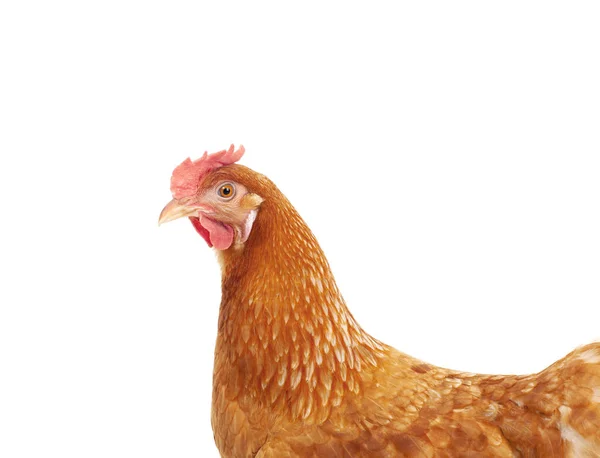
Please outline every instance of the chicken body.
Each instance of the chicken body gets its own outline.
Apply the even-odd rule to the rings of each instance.
[[[243,235],[244,229],[236,229],[236,240],[244,240],[218,252],[222,271],[222,292],[214,368],[212,423],[217,447],[223,457],[536,457],[600,457],[600,342],[580,348],[538,374],[523,376],[492,376],[461,373],[429,365],[385,345],[364,332],[347,309],[323,253],[310,230],[286,198],[267,178],[235,163],[223,167],[202,178],[199,189],[208,189],[224,181],[239,184],[251,194],[260,196],[260,208],[252,217],[250,236]]]

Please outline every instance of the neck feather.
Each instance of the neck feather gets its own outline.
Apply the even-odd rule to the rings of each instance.
[[[230,390],[261,400],[263,404],[290,406],[292,419],[321,422],[327,417],[330,407],[339,405],[343,397],[359,393],[361,389],[361,373],[369,367],[377,366],[385,347],[363,331],[349,312],[335,282],[328,263],[314,236],[296,211],[282,194],[276,191],[276,195],[264,201],[260,209],[250,237],[244,247],[222,253],[222,299],[219,320],[219,329],[215,359],[215,375],[223,369],[228,373]]]

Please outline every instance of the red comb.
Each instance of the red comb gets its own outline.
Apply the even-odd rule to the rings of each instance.
[[[215,169],[237,162],[243,155],[245,150],[242,145],[235,151],[233,143],[228,150],[223,150],[209,155],[206,151],[200,159],[193,161],[189,158],[185,160],[178,166],[174,170],[171,179],[171,191],[174,198],[179,199],[195,194],[198,188],[199,182],[202,176]]]

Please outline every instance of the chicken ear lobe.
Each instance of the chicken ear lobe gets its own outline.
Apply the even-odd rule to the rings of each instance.
[[[264,200],[262,197],[257,194],[252,193],[248,193],[242,198],[240,203],[240,207],[247,210],[252,210],[257,209]]]
[[[240,203],[241,208],[248,209],[249,211],[244,222],[243,226],[241,228],[241,232],[240,243],[245,243],[250,235],[252,228],[258,212],[258,208],[264,199],[258,195],[251,193],[247,193],[243,198]]]

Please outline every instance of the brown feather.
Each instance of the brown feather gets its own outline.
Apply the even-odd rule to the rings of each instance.
[[[243,184],[261,205],[248,242],[219,253],[222,270],[222,296],[215,353],[212,420],[216,443],[223,457],[551,457],[600,456],[600,343],[592,344],[575,351],[539,374],[524,376],[494,376],[467,374],[432,366],[393,349],[365,333],[351,315],[337,287],[327,261],[313,234],[283,194],[266,178],[240,165],[227,165],[208,175],[201,185],[207,187],[225,178]]]

